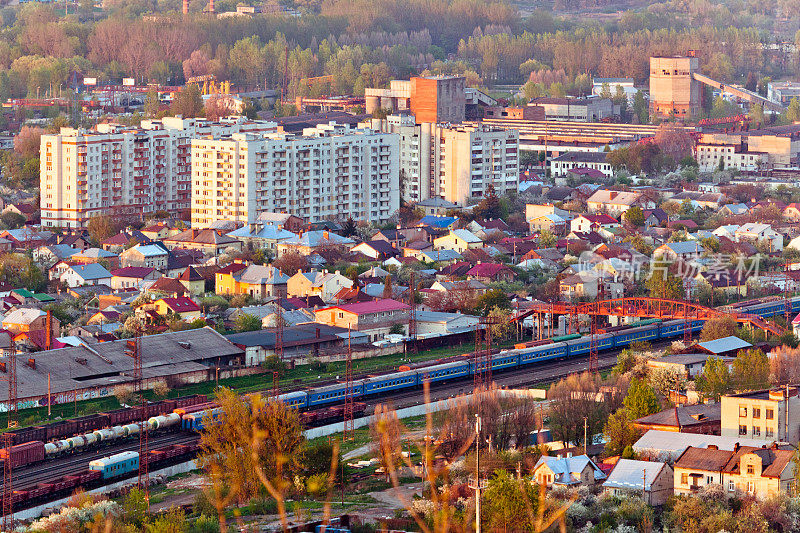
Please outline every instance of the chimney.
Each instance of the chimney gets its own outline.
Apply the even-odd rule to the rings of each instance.
[[[36,369],[36,365],[35,360],[34,358],[29,358],[26,364],[28,366],[32,369],[34,370]]]
[[[188,0],[183,0],[182,8],[182,12],[185,16],[186,15],[189,13],[189,4]]]
[[[734,445],[733,451],[736,452],[738,451],[740,446],[738,442],[737,441]]]
[[[719,449],[717,445],[713,444],[709,444],[707,448],[709,450],[717,450]],[[737,446],[738,448],[738,442],[735,446],[735,450]]]
[[[209,13],[215,13],[215,7],[214,0],[209,0],[209,2],[208,9]]]
[[[315,329],[315,338],[318,339],[320,338],[320,329],[321,328],[317,327]]]

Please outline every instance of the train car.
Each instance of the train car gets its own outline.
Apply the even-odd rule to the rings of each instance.
[[[221,412],[221,408],[217,407],[214,408],[187,414],[182,417],[181,427],[183,430],[199,432],[203,429],[205,423],[207,423],[209,418],[212,420],[216,418]]]
[[[21,428],[7,434],[12,436],[12,444],[20,444],[32,441],[47,441],[47,426],[36,426],[35,427]]]
[[[670,320],[660,325],[660,338],[665,339],[681,336],[684,334],[684,330],[686,326],[686,321],[682,320]],[[694,320],[689,321],[689,325],[693,332],[697,332],[702,330],[705,324],[705,320]]]
[[[567,345],[563,341],[562,343],[542,345],[531,348],[527,348],[519,351],[519,366],[522,366],[535,363],[542,361],[562,358],[567,356]]]
[[[307,393],[304,391],[296,391],[279,395],[278,399],[289,407],[299,409],[304,409],[307,405]]]
[[[310,408],[333,403],[344,400],[346,392],[346,383],[338,383],[309,390],[308,395],[307,407]],[[352,390],[352,397],[356,398],[363,395],[363,381],[358,381],[353,383]]]
[[[194,405],[203,404],[208,402],[206,395],[202,394],[197,394],[195,395],[185,396],[175,399],[176,404],[174,408],[182,408],[189,407]]]
[[[87,433],[110,426],[109,417],[101,413],[82,417],[75,419],[74,418],[76,433]]]
[[[438,365],[418,370],[417,385],[421,386],[427,381],[432,383],[465,377],[471,375],[470,368],[470,362],[467,358],[462,360]]]
[[[587,354],[590,352],[592,337],[590,336],[584,336],[579,339],[570,340],[565,342],[567,346],[567,355],[571,357],[577,355]],[[610,334],[595,335],[597,343],[597,350],[599,351],[611,349],[614,347],[614,335]]]
[[[364,392],[365,395],[375,394],[415,387],[417,383],[417,377],[418,371],[414,370],[408,370],[410,371],[398,372],[386,375],[370,377],[363,380]]]
[[[628,346],[633,342],[639,342],[644,341],[651,342],[659,339],[660,335],[660,325],[656,323],[652,323],[647,325],[630,328],[625,330],[613,333],[614,342],[613,346],[618,348]]]
[[[147,422],[150,430],[156,430],[179,426],[181,422],[181,417],[176,413],[169,413],[150,418]]]
[[[519,354],[515,351],[505,351],[493,356],[491,360],[491,367],[493,371],[497,371],[517,367],[519,364]],[[470,362],[470,373],[473,374],[476,372],[476,368],[474,358]],[[485,363],[482,363],[479,369],[481,372],[485,370]]]
[[[79,432],[75,429],[77,425],[75,420],[62,420],[46,425],[46,439],[49,440],[58,439],[72,436]]]
[[[9,461],[12,468],[16,468],[43,461],[45,458],[45,444],[41,441],[32,441],[12,446],[8,450],[4,449],[0,449],[0,458],[4,461]]]
[[[93,460],[89,462],[89,469],[100,472],[101,478],[105,480],[122,476],[139,470],[139,453],[132,451],[125,451],[120,453],[99,459]]]

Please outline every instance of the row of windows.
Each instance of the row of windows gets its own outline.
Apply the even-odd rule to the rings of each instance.
[[[764,433],[765,437],[770,438],[775,437],[775,432],[774,428],[768,427],[764,429]],[[748,436],[748,425],[739,425],[739,436]],[[760,437],[762,432],[761,427],[757,426],[752,426],[752,436],[756,437]]]
[[[761,407],[752,407],[751,411],[752,415],[752,418],[757,419],[761,418]],[[764,409],[765,419],[770,420],[774,419],[774,409],[770,408]],[[739,417],[748,417],[748,406],[739,406]]]

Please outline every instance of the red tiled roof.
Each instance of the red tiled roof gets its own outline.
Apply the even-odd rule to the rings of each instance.
[[[130,266],[117,269],[111,271],[112,276],[117,277],[121,277],[144,278],[152,273],[155,269],[148,267],[140,267]]]
[[[162,298],[161,300],[172,310],[177,313],[200,311],[201,310],[200,306],[188,297],[178,297],[176,298]]]
[[[505,270],[505,271],[514,272],[505,265],[497,263],[479,263],[467,271],[466,275],[469,276],[492,277]]]
[[[237,272],[246,268],[246,265],[239,263],[232,263],[218,270],[216,274],[232,274]]]

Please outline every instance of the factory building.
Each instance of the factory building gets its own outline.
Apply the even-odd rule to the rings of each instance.
[[[701,110],[701,85],[695,78],[695,74],[699,72],[699,58],[693,57],[675,57],[650,57],[650,112],[652,116],[665,117],[675,116],[680,119],[690,119],[698,115]]]

